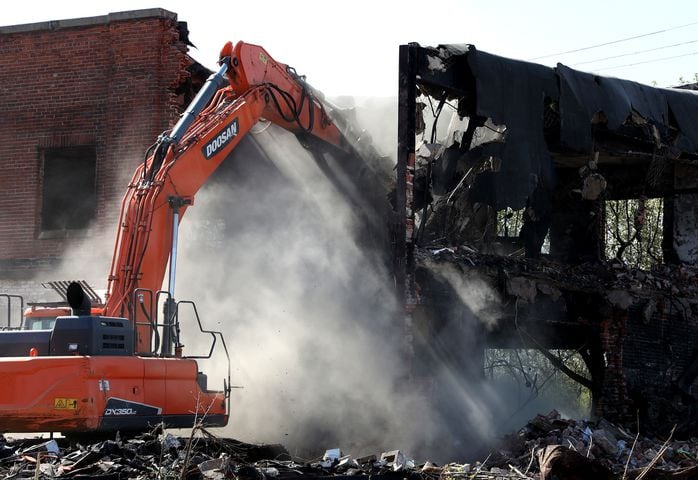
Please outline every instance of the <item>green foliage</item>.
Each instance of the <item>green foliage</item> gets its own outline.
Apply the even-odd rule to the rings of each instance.
[[[632,267],[640,268],[648,270],[657,265],[661,264],[663,260],[662,249],[663,225],[663,199],[659,198],[650,199],[641,198],[637,199],[610,201],[605,201],[605,255],[607,259],[617,259]]]
[[[502,210],[498,211],[496,219],[497,236],[500,237],[514,238],[518,237],[524,222],[524,215],[526,208],[515,210],[507,207]],[[541,253],[545,254],[549,253],[550,247],[550,236],[548,232],[545,238],[541,249]],[[523,254],[523,248],[521,248],[518,253]]]
[[[508,207],[497,212],[497,236],[504,237],[517,237],[523,224],[523,214],[525,209],[514,210]]]

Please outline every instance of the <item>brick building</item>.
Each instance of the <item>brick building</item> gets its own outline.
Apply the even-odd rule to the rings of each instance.
[[[87,269],[77,269],[79,275],[105,278],[120,198],[133,170],[157,136],[175,121],[204,69],[187,55],[186,23],[178,22],[176,14],[160,8],[107,14],[103,16],[0,27],[0,143],[0,186],[4,195],[3,209],[0,213],[0,285],[5,292],[29,294],[29,300],[41,298],[39,282],[46,279],[43,270],[54,272],[61,258],[72,251],[78,255],[83,266],[89,264],[100,265],[95,274]],[[87,239],[91,245],[104,244],[104,249],[75,252]]]

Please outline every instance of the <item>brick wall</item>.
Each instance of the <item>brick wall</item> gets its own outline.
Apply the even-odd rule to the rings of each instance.
[[[185,68],[191,63],[185,44],[179,40],[176,14],[159,9],[110,14],[105,16],[0,28],[0,124],[0,188],[3,193],[3,207],[0,211],[0,279],[29,279],[40,270],[49,270],[78,240],[83,258],[93,258],[101,271],[110,260],[107,248],[93,249],[90,244],[111,243],[121,197],[134,169],[156,137],[174,123],[182,107],[182,100],[174,91],[189,76]],[[40,153],[44,147],[91,145],[96,147],[96,217],[90,230],[68,235],[44,235],[41,231],[42,164]]]
[[[625,368],[626,355],[626,351],[623,347],[624,339],[628,338],[628,311],[621,308],[612,308],[609,317],[603,317],[600,322],[599,336],[604,357],[604,367],[602,391],[600,397],[595,400],[595,408],[594,415],[612,419],[618,422],[631,422],[634,417],[628,401],[628,388]]]
[[[687,299],[668,296],[645,300],[633,306],[628,315],[627,334],[622,338],[623,368],[630,398],[633,402],[630,413],[634,416],[638,411],[642,420],[646,423],[672,426],[675,422],[680,426],[686,420],[688,410],[695,407],[695,400],[688,401],[679,388],[679,381],[695,354],[698,343],[698,322],[691,303]]]

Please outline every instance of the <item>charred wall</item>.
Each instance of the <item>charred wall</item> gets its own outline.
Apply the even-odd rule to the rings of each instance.
[[[398,181],[396,188],[396,259],[399,285],[404,287],[405,323],[415,346],[427,343],[449,319],[467,312],[475,327],[472,336],[479,344],[469,362],[481,366],[481,348],[574,349],[582,355],[592,377],[577,379],[592,390],[594,414],[632,423],[639,412],[647,428],[676,423],[689,427],[694,420],[697,321],[693,312],[697,214],[695,205],[698,155],[698,95],[688,90],[663,89],[577,71],[561,64],[551,68],[481,52],[471,45],[448,45],[430,49],[414,44],[401,46]],[[639,268],[609,254],[609,202],[633,200],[641,205],[629,222],[637,227],[646,221],[644,206],[649,199],[660,199],[661,258],[649,267]],[[463,287],[476,280],[499,294],[496,311],[473,311]],[[502,227],[515,212],[520,218],[513,231],[502,233]],[[463,376],[478,375],[471,366],[462,368]]]

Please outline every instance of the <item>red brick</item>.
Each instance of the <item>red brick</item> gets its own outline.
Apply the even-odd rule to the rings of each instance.
[[[163,15],[64,28],[0,33],[0,115],[0,188],[4,195],[3,209],[0,213],[0,278],[11,273],[2,270],[2,261],[34,259],[38,265],[45,259],[59,258],[69,245],[69,240],[40,238],[41,176],[40,148],[77,145],[95,145],[97,154],[97,215],[95,229],[98,235],[111,235],[118,213],[122,192],[144,153],[162,131],[174,124],[181,110],[173,89],[188,75],[185,69],[191,61],[186,54],[186,45],[178,40],[175,17],[165,11]]]

